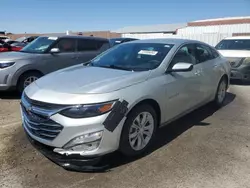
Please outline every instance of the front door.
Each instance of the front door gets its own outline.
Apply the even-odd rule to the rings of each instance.
[[[60,50],[59,53],[49,53],[45,55],[44,56],[41,60],[42,62],[43,60],[45,65],[46,63],[46,71],[44,72],[48,73],[64,68],[74,65],[74,63],[78,61],[79,57],[76,51],[76,39],[72,38],[61,38],[63,39],[59,39],[59,41],[51,48],[57,48]]]
[[[166,106],[167,112],[167,117],[166,121],[175,117],[191,109],[196,105],[198,105],[202,94],[200,88],[200,81],[199,74],[197,74],[197,68],[195,68],[196,60],[192,53],[194,49],[194,44],[187,44],[180,48],[174,56],[168,68],[172,68],[176,63],[190,63],[194,65],[194,70],[187,72],[179,72],[171,73],[167,75],[166,79],[168,79],[166,86],[167,100]]]

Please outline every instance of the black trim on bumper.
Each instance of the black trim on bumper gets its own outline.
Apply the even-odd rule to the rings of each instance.
[[[108,166],[97,166],[101,159],[101,157],[87,158],[83,157],[79,155],[68,155],[70,156],[62,155],[58,154],[53,151],[54,148],[50,146],[45,145],[37,141],[30,137],[26,131],[25,131],[28,138],[28,139],[33,146],[39,151],[47,158],[51,161],[67,170],[73,171],[84,172],[104,172],[108,170]]]
[[[113,132],[120,122],[124,117],[126,114],[128,110],[128,102],[125,100],[121,101],[123,102],[117,101],[113,107],[113,108],[108,116],[103,123],[104,127],[111,132]]]

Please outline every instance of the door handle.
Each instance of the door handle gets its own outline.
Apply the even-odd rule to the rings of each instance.
[[[197,70],[194,74],[198,76],[200,76],[202,71],[201,70]]]
[[[199,76],[201,74],[198,72],[193,73],[197,76]]]
[[[78,59],[80,57],[76,56],[73,56],[72,59]]]

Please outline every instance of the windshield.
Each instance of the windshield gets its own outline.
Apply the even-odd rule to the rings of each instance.
[[[44,53],[57,39],[57,37],[40,37],[34,40],[22,49],[21,52],[34,53]]]
[[[115,47],[103,53],[92,60],[89,65],[91,66],[95,66],[111,68],[120,69],[126,70],[141,71],[151,70],[157,68],[161,63],[168,53],[173,46],[172,44],[154,43],[125,43],[121,45],[118,45]]]
[[[250,50],[250,39],[241,39],[237,40],[222,40],[217,46],[216,44],[216,49],[219,50]]]
[[[17,38],[15,41],[21,42],[27,38],[25,37],[19,37],[21,38]]]

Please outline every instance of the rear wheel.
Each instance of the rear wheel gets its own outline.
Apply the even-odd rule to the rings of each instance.
[[[222,107],[224,103],[226,96],[227,88],[227,84],[228,84],[226,79],[224,76],[220,81],[218,85],[217,91],[216,94],[214,101],[215,106],[218,107]]]
[[[18,91],[21,93],[22,93],[25,88],[33,82],[40,78],[42,75],[41,73],[37,72],[33,71],[35,72],[30,72],[24,73],[24,74],[20,76],[17,86]]]
[[[121,137],[120,146],[120,150],[124,155],[129,156],[135,156],[141,154],[148,149],[152,142],[155,135],[158,122],[157,121],[157,116],[155,110],[149,105],[141,105],[133,109],[129,114],[127,119],[124,125]]]

